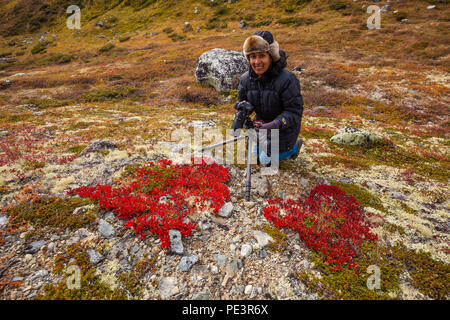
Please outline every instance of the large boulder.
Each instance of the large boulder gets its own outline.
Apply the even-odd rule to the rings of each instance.
[[[232,89],[237,89],[238,87],[240,76],[249,69],[249,64],[241,52],[215,48],[204,53],[197,59],[196,76],[196,80],[201,83],[207,84],[213,86],[218,92],[228,92]]]
[[[382,140],[382,137],[363,130],[358,129],[353,127],[348,126],[338,131],[338,133],[332,137],[331,137],[330,141],[339,144],[364,146]]]

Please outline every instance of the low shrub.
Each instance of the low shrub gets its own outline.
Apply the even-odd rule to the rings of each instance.
[[[298,233],[307,246],[322,253],[327,263],[333,266],[332,270],[340,270],[344,264],[350,269],[357,267],[353,259],[357,256],[359,251],[358,247],[365,241],[373,241],[377,239],[376,235],[370,233],[371,224],[364,216],[359,204],[354,197],[347,197],[344,191],[338,187],[327,185],[317,185],[310,191],[310,195],[303,200],[279,199],[269,200],[269,206],[264,209],[264,215],[268,220],[272,221],[277,228],[289,228]]]
[[[157,164],[151,162],[145,167],[136,169],[136,177],[127,179],[122,182],[122,187],[116,188],[106,185],[99,185],[92,187],[82,187],[69,191],[68,195],[76,194],[81,197],[88,198],[99,203],[100,209],[112,210],[119,218],[127,221],[124,227],[133,229],[143,240],[150,234],[158,235],[162,248],[169,248],[170,244],[169,235],[169,229],[178,229],[183,237],[189,236],[196,225],[185,219],[195,210],[196,205],[200,210],[210,208],[215,215],[230,196],[228,189],[225,183],[229,181],[230,175],[227,169],[215,163],[207,164],[204,159],[200,159],[200,164],[195,164],[196,159],[192,158],[192,165],[173,165],[170,160],[162,159]]]

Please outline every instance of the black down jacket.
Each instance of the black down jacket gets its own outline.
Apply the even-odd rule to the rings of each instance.
[[[279,132],[279,153],[285,152],[291,149],[295,144],[300,132],[301,122],[303,110],[303,100],[300,89],[300,82],[294,74],[286,69],[286,53],[280,49],[280,58],[276,63],[272,63],[268,70],[261,76],[257,75],[250,66],[248,71],[241,76],[238,91],[238,100],[242,101],[246,100],[253,105],[256,115],[253,120],[262,120],[266,123],[278,119],[281,121],[282,125]],[[268,150],[270,153],[270,144]]]

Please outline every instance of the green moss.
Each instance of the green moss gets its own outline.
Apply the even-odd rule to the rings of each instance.
[[[417,211],[413,209],[403,202],[401,202],[400,205],[404,211],[408,213],[416,216],[418,215]]]
[[[119,275],[119,280],[123,285],[124,289],[128,292],[134,297],[139,297],[140,293],[141,293],[144,286],[141,282],[142,277],[149,273],[154,273],[158,270],[155,266],[157,260],[157,256],[152,257],[154,258],[149,258],[145,257],[140,261],[136,265],[133,271],[129,273],[123,273]]]
[[[99,152],[101,154],[105,157],[110,153],[110,150],[106,149],[98,149],[97,152]]]
[[[434,158],[424,157],[419,154],[413,154],[396,146],[388,140],[383,139],[372,143],[371,145],[362,146],[340,145],[332,143],[329,146],[334,154],[341,159],[361,159],[359,166],[362,169],[366,169],[370,166],[377,165],[387,165],[399,168],[407,169],[411,169],[417,174],[442,182],[447,182],[450,177],[450,165],[448,161],[435,159]],[[353,165],[358,165],[358,161],[353,161]]]
[[[288,236],[283,232],[277,228],[273,227],[269,224],[265,223],[260,226],[255,227],[252,229],[262,231],[266,233],[271,236],[274,240],[275,241],[268,245],[268,249],[275,252],[279,252],[288,247]]]
[[[96,269],[92,267],[89,261],[89,257],[84,248],[78,243],[68,247],[66,252],[60,255],[55,258],[55,267],[54,272],[58,274],[63,274],[67,269],[70,260],[74,258],[75,262],[71,265],[77,265],[80,269],[80,288],[69,289],[67,286],[68,279],[64,279],[55,285],[49,284],[45,286],[43,294],[36,296],[36,300],[123,300],[127,299],[126,291],[120,288],[113,290],[105,284],[101,282],[99,278],[96,274]],[[69,274],[67,278],[71,275]]]
[[[20,102],[23,104],[31,104],[36,106],[40,108],[41,109],[53,108],[65,106],[74,103],[74,101],[69,99],[62,100],[48,99],[41,99],[34,98],[30,99],[25,99]]]
[[[42,52],[46,50],[47,43],[43,42],[41,43],[39,43],[32,48],[31,51],[32,54],[37,54]]]
[[[73,131],[85,129],[90,127],[95,123],[90,122],[81,121],[74,123],[70,125],[68,129],[69,131]]]
[[[123,36],[119,37],[119,39],[120,42],[125,42],[129,40],[131,37],[129,36]]]
[[[352,196],[360,203],[361,207],[371,207],[383,212],[387,212],[383,206],[380,199],[373,195],[369,192],[363,189],[359,186],[355,184],[342,183],[338,181],[332,180],[329,184],[339,187],[347,193],[345,195]]]
[[[98,209],[97,207],[84,213],[73,215],[73,212],[76,208],[95,203],[88,199],[70,198],[60,198],[52,197],[50,198],[39,198],[33,201],[26,201],[6,210],[6,215],[14,217],[21,221],[31,222],[36,228],[35,234],[39,234],[45,226],[59,231],[64,231],[66,228],[77,229],[95,221],[95,215]]]
[[[76,145],[78,146],[73,146],[68,149],[68,152],[75,153],[77,155],[81,153],[87,146],[88,145]]]
[[[45,163],[37,161],[37,162],[30,161],[26,161],[24,164],[25,168],[29,170],[32,170],[41,168],[45,167]]]
[[[371,300],[399,298],[400,290],[400,276],[406,270],[411,277],[411,284],[422,293],[433,299],[448,299],[450,266],[442,262],[433,260],[430,255],[421,251],[418,253],[400,245],[393,247],[385,247],[372,242],[366,242],[361,245],[359,254],[355,259],[357,266],[357,271],[346,269],[332,272],[321,252],[312,252],[311,259],[315,264],[314,268],[320,272],[321,279],[306,272],[298,274],[299,278],[310,288],[326,299],[367,299]],[[370,290],[367,285],[369,277],[375,276],[369,272],[369,266],[377,266],[380,271],[380,289]]]
[[[106,44],[98,50],[98,53],[104,53],[110,51],[114,48],[115,48],[115,45],[111,43],[108,43]]]
[[[401,235],[405,234],[404,228],[400,226],[386,222],[382,225],[384,229],[392,233],[396,233],[397,232]]]
[[[114,85],[116,86],[96,88],[91,90],[85,94],[82,99],[85,102],[94,102],[111,100],[122,99],[127,97],[131,95],[137,91],[136,87],[125,85]]]
[[[316,23],[318,20],[312,18],[294,17],[285,17],[287,18],[282,18],[277,21],[278,23],[285,24],[290,26],[294,26],[309,25]]]

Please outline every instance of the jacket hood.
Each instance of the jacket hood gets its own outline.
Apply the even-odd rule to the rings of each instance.
[[[276,62],[272,62],[269,68],[265,73],[260,76],[256,74],[251,66],[250,64],[249,66],[249,74],[251,78],[262,81],[266,81],[270,79],[279,75],[287,65],[287,57],[285,51],[281,50],[280,51],[280,59]]]

